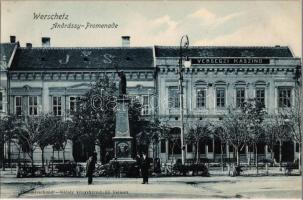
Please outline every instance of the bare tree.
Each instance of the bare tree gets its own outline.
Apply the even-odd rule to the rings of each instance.
[[[224,117],[222,121],[222,124],[223,122],[226,133],[226,141],[233,146],[236,152],[236,156],[237,164],[238,166],[240,163],[240,157],[239,152],[245,145],[249,139],[249,135],[247,129],[247,119],[241,111],[242,110],[238,110],[230,108],[228,112]]]
[[[33,169],[34,164],[34,160],[33,156],[34,152],[38,146],[39,146],[43,147],[46,142],[50,136],[51,131],[49,130],[47,126],[45,126],[45,123],[48,117],[48,115],[42,115],[38,116],[28,116],[23,120],[20,123],[18,127],[19,129],[17,136],[19,141],[22,141],[23,145],[25,145],[28,151],[26,152],[30,158],[31,160],[31,165]],[[43,151],[42,153],[42,158],[43,156]]]
[[[196,163],[198,163],[200,158],[200,154],[199,143],[203,141],[204,140],[209,139],[209,137],[211,133],[211,125],[209,121],[203,120],[202,120],[193,125],[189,130],[185,137],[185,140],[187,143],[195,145],[196,149],[195,153],[196,157]]]
[[[71,121],[67,120],[63,121],[60,117],[54,116],[49,120],[49,124],[47,125],[52,125],[53,127],[51,128],[53,132],[51,142],[51,144],[59,149],[61,149],[63,154],[63,163],[65,163],[65,151],[68,141],[72,139],[75,134],[75,130]]]
[[[282,114],[277,114],[271,116],[265,120],[264,126],[265,134],[265,140],[264,140],[268,145],[269,149],[271,152],[271,159],[274,160],[274,147],[278,141],[279,144],[279,162],[280,168],[281,170],[282,162],[282,146],[284,141],[289,140],[289,134],[288,127],[286,124],[285,119]]]
[[[248,134],[248,144],[252,145],[254,147],[255,153],[255,162],[257,174],[258,174],[258,143],[262,142],[262,137],[264,136],[264,132],[262,126],[265,116],[266,113],[262,104],[255,99],[248,99],[243,105],[241,108],[244,117],[246,122],[246,126],[247,130],[246,131]]]
[[[224,153],[223,147],[227,145],[227,141],[229,137],[228,138],[228,133],[224,125],[221,120],[214,124],[213,125],[213,132],[215,137],[219,138],[220,142],[220,146],[221,150],[220,156],[221,168],[223,172],[224,170],[223,152]]]
[[[9,115],[2,118],[0,118],[0,138],[2,150],[3,151],[1,157],[2,163],[2,167],[5,171],[5,156],[4,145],[7,141],[9,146],[8,151],[9,167],[11,163],[10,154],[10,148],[11,142],[14,142],[14,140],[16,128],[17,119],[16,116],[12,115]]]

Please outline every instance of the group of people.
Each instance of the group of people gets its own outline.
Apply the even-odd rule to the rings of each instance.
[[[149,160],[146,155],[145,153],[141,154],[142,155],[137,154],[136,159],[136,164],[140,170],[138,173],[139,174],[141,173],[143,180],[142,184],[148,184],[149,167],[150,165]],[[92,184],[94,169],[95,171],[95,167],[97,160],[97,154],[95,151],[92,156],[90,156],[86,163],[86,175],[88,178],[88,183],[89,185]],[[114,169],[115,177],[119,177],[120,175],[120,166],[119,162],[116,157],[112,163]]]

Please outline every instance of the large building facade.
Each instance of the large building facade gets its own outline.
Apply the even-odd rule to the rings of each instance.
[[[227,114],[228,108],[239,108],[243,102],[249,99],[256,99],[264,105],[266,112],[270,115],[278,114],[280,108],[290,107],[294,106],[298,88],[296,84],[295,75],[296,71],[300,68],[301,63],[299,58],[295,58],[288,47],[274,46],[276,47],[189,47],[184,54],[190,58],[193,66],[184,70],[183,74],[183,91],[184,101],[183,105],[185,134],[189,131],[189,128],[203,120],[213,121],[215,123],[222,118],[224,114]],[[171,126],[176,128],[175,134],[180,135],[180,130],[181,126],[180,119],[179,72],[179,47],[156,46],[155,49],[157,73],[157,92],[159,109],[158,115],[162,122],[168,123]],[[211,140],[200,144],[200,151],[201,157],[207,158],[213,160],[219,159],[221,151],[220,146],[220,142],[213,138]],[[298,157],[298,150],[297,145],[290,142],[285,142],[282,149],[284,161],[292,161]],[[161,154],[162,160],[170,160],[171,144],[167,141],[161,141]],[[247,146],[241,150],[242,158],[244,162],[253,156],[253,150]],[[270,152],[266,145],[260,145],[259,150],[260,156],[266,158],[270,158]],[[234,157],[234,150],[231,145],[225,145],[223,151],[225,157]],[[186,145],[186,158],[192,159],[195,158],[193,147],[190,145]],[[177,157],[181,158],[181,149],[177,148]],[[278,152],[274,156],[278,161]]]
[[[140,100],[142,106],[142,115],[157,117],[161,122],[173,127],[171,134],[180,135],[180,113],[179,76],[179,47],[160,46],[148,47],[130,47],[130,37],[122,37],[122,47],[82,48],[62,48],[50,47],[50,38],[42,38],[42,47],[32,47],[31,43],[24,47],[20,47],[18,42],[11,38],[11,43],[1,45],[1,63],[3,67],[1,71],[0,104],[2,111],[1,115],[12,114],[19,116],[30,115],[34,116],[43,113],[51,113],[65,118],[69,118],[78,98],[90,89],[90,84],[106,75],[118,82],[118,77],[113,66],[115,64],[126,73],[127,83],[127,94]],[[280,107],[290,107],[294,105],[296,84],[294,77],[297,69],[301,67],[301,60],[295,57],[288,47],[274,46],[276,47],[190,47],[183,53],[191,59],[192,67],[184,70],[184,81],[183,85],[184,95],[184,117],[185,133],[189,131],[189,127],[205,119],[213,121],[219,120],[226,113],[229,106],[238,107],[241,103],[250,98],[256,98],[264,104],[267,113],[276,114]],[[175,152],[171,152],[170,148],[172,144],[168,141],[162,140],[156,146],[151,144],[150,151],[151,156],[155,154],[165,163],[181,156],[181,146],[175,148]],[[201,157],[215,159],[218,152],[215,138],[201,144]],[[50,146],[45,149],[46,160],[55,159],[62,159],[63,154]],[[73,160],[74,147],[71,141],[65,151],[66,160]],[[287,144],[284,149],[293,153],[293,159],[299,157],[295,143]],[[9,145],[10,151],[6,148],[6,157],[11,152],[11,159],[17,159],[18,152],[16,147]],[[186,145],[186,158],[194,159],[194,146]],[[233,149],[227,145],[223,153],[233,158]],[[39,162],[41,158],[41,151],[37,148],[33,159]],[[269,156],[268,148],[264,145],[260,153],[267,157]],[[246,155],[251,154],[250,150],[247,146],[242,153]]]

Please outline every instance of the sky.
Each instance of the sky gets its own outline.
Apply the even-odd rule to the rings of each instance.
[[[179,45],[182,35],[187,34],[191,46],[273,46],[278,45],[289,46],[296,56],[301,57],[302,35],[301,10],[301,0],[269,1],[202,1],[150,1],[52,1],[1,1],[1,42],[9,42],[9,35],[14,35],[23,47],[27,42],[32,43],[34,47],[41,47],[41,37],[51,37],[51,47],[88,47],[121,46],[121,35],[127,35],[131,37],[130,46]],[[112,29],[93,28],[85,29],[50,28],[56,23],[75,24],[81,24],[85,27],[87,23],[96,24],[118,24],[118,28]],[[46,15],[58,13],[68,15],[68,20],[33,20],[34,13]]]

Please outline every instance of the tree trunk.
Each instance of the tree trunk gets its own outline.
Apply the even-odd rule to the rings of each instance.
[[[258,173],[258,151],[257,144],[255,144],[255,158],[256,170],[257,175]]]
[[[274,161],[274,153],[273,148],[274,150],[274,145],[272,143],[271,148],[271,160]]]
[[[41,149],[42,165],[42,168],[44,168],[44,147],[40,147]]]
[[[216,155],[215,152],[215,138],[213,138],[212,143],[213,157],[213,162],[215,162]]]
[[[199,157],[200,159],[199,152],[199,142],[197,142],[196,145],[196,163],[199,163]]]
[[[224,167],[223,158],[223,145],[221,142],[221,163],[222,173],[224,171]]]
[[[301,141],[299,144],[299,162],[298,163],[299,173],[301,176],[301,159],[302,161],[301,154],[302,156],[301,151]]]
[[[236,149],[236,153],[237,165],[238,167],[240,164],[240,158],[239,151],[239,147],[238,146],[234,149]]]
[[[2,145],[3,151],[1,157],[2,155],[2,170],[5,171],[5,142],[3,141]]]
[[[11,142],[9,138],[8,143],[8,162],[9,164],[8,166],[10,169],[11,165]]]
[[[18,148],[18,166],[20,166],[20,158],[21,150],[22,149]]]
[[[279,140],[279,168],[281,172],[282,170],[282,142],[283,141]]]
[[[65,163],[65,148],[62,148],[63,154],[63,163]]]
[[[251,158],[250,145],[248,145],[248,149],[249,157],[249,169],[251,169]]]
[[[34,163],[33,154],[33,150],[30,150],[30,154],[31,164],[31,174],[33,177],[35,173],[34,170]]]

